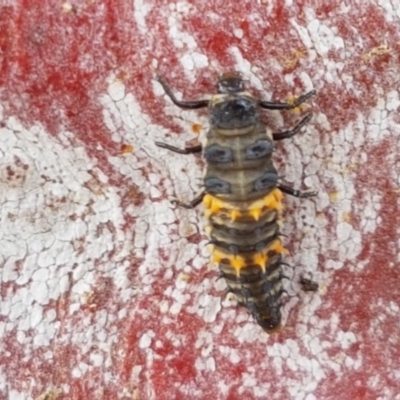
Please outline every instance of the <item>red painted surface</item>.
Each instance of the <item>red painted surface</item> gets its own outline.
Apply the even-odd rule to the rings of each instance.
[[[110,187],[116,194],[123,222],[99,222],[93,236],[107,251],[98,259],[83,235],[70,242],[77,261],[67,272],[69,283],[65,291],[49,299],[42,312],[55,312],[55,320],[48,324],[54,331],[42,332],[34,325],[24,331],[25,341],[17,340],[21,320],[7,309],[25,286],[29,295],[31,281],[19,283],[29,256],[34,269],[39,269],[40,261],[51,244],[44,244],[40,252],[31,244],[32,236],[20,238],[28,248],[14,263],[15,279],[1,282],[0,336],[0,399],[36,398],[47,393],[54,399],[293,399],[397,399],[400,393],[399,258],[399,133],[398,104],[392,108],[385,103],[389,93],[397,91],[400,42],[399,7],[388,1],[385,5],[347,6],[335,0],[317,7],[310,1],[298,1],[289,7],[278,1],[226,1],[173,3],[110,1],[69,2],[16,0],[0,7],[0,98],[2,106],[1,127],[13,127],[9,118],[17,118],[21,126],[35,136],[34,125],[42,126],[48,137],[64,149],[83,148],[93,167],[87,166],[92,176],[81,186],[100,198]],[[318,294],[301,294],[289,306],[290,313],[283,333],[269,337],[255,324],[244,309],[235,308],[234,302],[223,302],[212,323],[205,316],[211,306],[205,296],[223,296],[215,285],[216,271],[208,270],[201,233],[196,212],[173,209],[175,220],[166,231],[157,225],[160,217],[151,207],[176,194],[171,189],[181,188],[180,196],[194,194],[200,182],[200,164],[192,157],[184,164],[181,187],[172,183],[178,173],[163,152],[154,153],[146,124],[165,132],[166,141],[182,143],[206,127],[205,113],[180,113],[153,90],[156,72],[166,76],[174,90],[190,100],[212,94],[214,80],[223,70],[238,68],[232,46],[236,47],[250,71],[261,80],[263,88],[249,87],[252,92],[282,100],[310,89],[302,74],[307,75],[319,94],[313,103],[314,120],[297,139],[278,145],[277,159],[282,173],[296,155],[304,155],[299,165],[305,170],[313,159],[322,160],[313,182],[319,182],[319,194],[330,196],[327,204],[286,200],[287,246],[291,254],[288,261],[313,273],[321,288]],[[132,94],[146,118],[129,131],[121,123],[113,133],[105,120],[103,99],[113,79],[125,84],[125,95]],[[15,158],[0,163],[2,190],[9,193],[24,185],[32,167]],[[330,43],[323,29],[307,47],[293,24],[305,28],[316,20],[344,43],[344,48]],[[348,246],[356,249],[359,236],[362,244],[355,257],[345,257],[337,225],[345,220],[353,229]],[[120,161],[150,180],[158,176],[158,197],[120,166]],[[94,277],[84,296],[77,296],[73,288],[87,278],[77,271],[91,264]],[[193,51],[207,57],[207,64],[188,71],[180,61]],[[189,297],[175,314],[161,308],[179,303],[173,292],[186,273],[188,284],[177,294]],[[17,199],[14,212],[2,213],[2,218],[12,221],[23,231],[27,226]],[[148,214],[144,248],[140,252],[131,244],[138,239],[139,219]],[[116,282],[121,264],[135,295],[126,297]],[[55,196],[44,213],[60,212],[69,205],[70,197]],[[81,219],[86,223],[101,212],[91,202],[78,217],[71,212],[68,220]],[[334,145],[344,131],[365,137],[361,147],[348,141]],[[48,197],[46,171],[41,171],[39,192]],[[318,134],[318,149],[310,156],[305,144]],[[335,198],[344,191],[351,205],[346,212]],[[314,252],[317,263],[301,265],[301,255]],[[157,234],[169,242],[154,249],[153,234]],[[27,212],[32,220],[43,214],[40,206]],[[386,115],[371,116],[381,100]],[[60,184],[74,175],[66,170],[59,173]],[[0,263],[14,262],[0,250]],[[283,120],[293,122],[299,115],[286,113]],[[136,13],[146,9],[143,28]],[[55,276],[64,263],[54,258]],[[4,199],[1,206],[13,207],[12,199]],[[35,301],[23,311],[34,314]],[[136,156],[137,164],[121,161]],[[93,354],[101,354],[102,361],[96,364]],[[376,214],[366,217],[376,202]],[[71,132],[67,143],[61,132]],[[50,340],[41,345],[41,333]],[[323,229],[314,221],[326,221]],[[174,40],[171,28],[179,30]],[[124,139],[113,140],[115,132]],[[369,129],[377,123],[376,133]],[[118,237],[121,228],[125,239]]]

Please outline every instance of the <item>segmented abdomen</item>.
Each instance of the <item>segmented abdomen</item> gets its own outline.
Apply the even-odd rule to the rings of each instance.
[[[269,333],[280,329],[281,323],[282,267],[281,255],[284,251],[280,237],[279,228],[283,194],[277,187],[278,176],[271,159],[273,148],[272,136],[263,124],[258,123],[237,129],[220,129],[214,126],[207,134],[207,141],[203,149],[203,154],[207,164],[204,183],[207,194],[204,198],[205,215],[208,221],[207,232],[213,246],[213,261],[217,263],[230,291],[235,294],[239,303],[249,309],[261,327]]]

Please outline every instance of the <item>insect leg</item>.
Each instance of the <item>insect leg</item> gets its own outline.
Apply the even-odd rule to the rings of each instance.
[[[182,149],[168,144],[166,143],[156,141],[155,144],[159,147],[164,148],[176,153],[183,154],[189,154],[198,153],[202,151],[202,147],[199,143],[199,145],[186,147]]]
[[[188,203],[181,202],[177,200],[173,200],[172,203],[180,207],[182,207],[188,209],[192,209],[194,208],[201,203],[206,193],[207,192],[203,191],[191,201]]]
[[[317,194],[317,191],[303,191],[297,190],[289,186],[285,185],[281,183],[277,183],[277,188],[281,190],[283,193],[299,198],[306,198],[314,196]]]
[[[311,97],[316,94],[316,90],[313,90],[299,97],[292,103],[271,102],[265,101],[259,101],[259,106],[266,109],[275,110],[286,110],[293,109],[297,107],[306,101]]]
[[[310,113],[302,119],[293,129],[281,132],[275,133],[272,134],[274,140],[276,140],[276,141],[292,137],[296,134],[309,122],[312,117],[312,113]]]
[[[174,104],[181,108],[188,109],[196,109],[206,107],[208,106],[209,102],[208,100],[186,101],[181,101],[177,99],[168,85],[161,76],[157,76],[157,81],[161,84],[165,91],[168,96]]]

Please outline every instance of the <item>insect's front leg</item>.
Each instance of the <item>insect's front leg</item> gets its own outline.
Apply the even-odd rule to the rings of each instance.
[[[313,96],[316,94],[316,90],[313,90],[297,98],[293,103],[277,102],[272,102],[264,101],[260,100],[258,104],[262,108],[273,110],[288,110],[296,108]]]
[[[182,101],[177,99],[168,85],[161,76],[157,76],[157,79],[164,89],[166,93],[173,103],[179,107],[185,109],[196,109],[200,108],[207,107],[209,103],[209,100],[186,101]]]
[[[156,141],[155,144],[159,147],[167,149],[176,153],[183,154],[188,155],[186,154],[200,153],[202,150],[202,145],[189,146],[182,149],[168,144],[163,142],[160,142]]]

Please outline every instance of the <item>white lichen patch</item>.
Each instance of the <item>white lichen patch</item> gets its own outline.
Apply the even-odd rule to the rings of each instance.
[[[73,324],[73,315],[77,315],[82,307],[87,307],[97,313],[96,297],[87,302],[89,294],[97,290],[96,283],[97,278],[109,279],[113,285],[115,300],[121,301],[121,305],[135,294],[132,283],[127,277],[129,263],[126,259],[132,249],[122,229],[123,215],[116,189],[108,184],[108,179],[89,157],[80,143],[68,132],[60,132],[58,139],[54,138],[39,125],[25,127],[14,118],[9,118],[0,130],[0,205],[1,224],[0,239],[2,267],[2,283],[14,285],[4,291],[0,303],[0,315],[8,321],[7,334],[14,333],[27,357],[35,350],[48,347],[57,339],[59,346],[76,346],[83,355],[101,338],[102,346],[87,362],[75,366],[71,372],[74,377],[82,377],[93,368],[108,364],[109,352],[113,338],[108,329],[107,320],[112,323],[112,317],[103,319],[99,311],[97,318],[96,331],[90,329],[92,321],[83,319],[77,324]],[[3,357],[11,348],[2,340],[0,351]],[[62,299],[65,295],[70,300],[63,306]],[[123,297],[119,298],[118,289],[124,289]]]
[[[196,12],[195,6],[185,1],[179,1],[176,6],[171,11],[168,18],[169,36],[170,39],[180,54],[179,59],[187,78],[194,82],[194,79],[196,70],[209,66],[209,60],[206,54],[198,52],[198,46],[194,37],[190,32],[184,30],[182,26],[182,19],[187,16]]]

